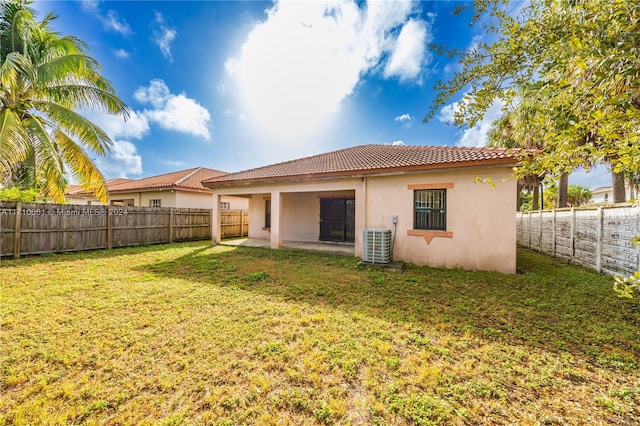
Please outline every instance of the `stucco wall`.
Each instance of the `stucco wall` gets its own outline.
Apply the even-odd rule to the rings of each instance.
[[[449,268],[492,270],[513,274],[516,269],[516,222],[513,217],[516,210],[516,182],[511,176],[511,170],[503,167],[493,169],[443,172],[367,178],[367,195],[366,228],[395,229],[394,259],[422,265]],[[408,231],[413,229],[413,202],[414,192],[408,185],[448,184],[454,187],[447,189],[447,231],[452,233],[451,237],[435,237],[428,243],[422,235],[408,235]],[[475,177],[485,177],[490,176],[497,188],[485,183],[475,183]],[[398,215],[397,229],[392,223],[392,215]]]
[[[512,167],[501,166],[488,168],[450,169],[424,173],[408,173],[375,177],[353,178],[305,182],[220,188],[215,190],[216,195],[233,195],[252,194],[249,210],[249,237],[271,239],[271,247],[279,247],[280,240],[314,241],[318,239],[319,198],[348,191],[356,198],[355,255],[359,257],[362,253],[362,233],[365,228],[382,228],[394,230],[392,215],[398,215],[393,259],[438,267],[489,270],[511,273],[516,271],[516,182],[512,177]],[[447,237],[437,236],[427,242],[423,236],[407,235],[413,229],[413,191],[408,185],[430,185],[447,184]],[[272,195],[280,196],[282,213],[278,236],[264,230],[264,198]],[[477,177],[491,177],[496,187],[483,183],[474,183]],[[272,232],[275,225],[275,215],[272,219]]]
[[[134,196],[136,206],[146,207],[150,207],[150,200],[155,199],[161,199],[161,207],[187,207],[185,206],[178,206],[176,201],[176,192],[170,191],[156,191],[154,192],[145,192],[139,193],[139,198]],[[120,194],[116,196],[120,199]],[[210,203],[209,206],[210,209]]]
[[[259,193],[251,196],[249,203],[249,211],[248,215],[249,227],[249,232],[248,234],[249,238],[266,239],[270,239],[270,230],[264,229],[265,205],[265,199],[271,195],[267,193]]]
[[[225,196],[220,200],[223,202],[228,202],[230,206],[229,205],[229,209],[236,210],[248,210],[249,206],[249,198],[243,197]],[[212,208],[208,206],[207,208]]]
[[[201,193],[195,192],[175,191],[175,195],[175,207],[187,208],[204,208],[209,209],[212,207],[213,197],[213,193],[203,192]],[[168,207],[174,207],[174,206],[165,206]]]

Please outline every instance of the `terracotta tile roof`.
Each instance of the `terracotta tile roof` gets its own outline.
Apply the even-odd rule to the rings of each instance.
[[[66,190],[65,195],[69,196],[78,195],[87,195],[87,193],[81,185],[69,185]],[[125,182],[133,181],[131,179],[123,178],[115,178],[113,179],[109,179],[105,181],[108,189],[111,186]]]
[[[145,178],[116,183],[107,187],[109,192],[126,192],[144,190],[172,188],[180,189],[207,190],[201,183],[204,180],[225,175],[227,173],[216,170],[199,167]]]
[[[113,193],[154,190],[159,189],[167,189],[200,190],[209,191],[209,189],[203,186],[201,182],[206,179],[218,177],[226,174],[225,172],[201,167],[198,167],[150,177],[134,180],[121,178],[106,180],[108,193]],[[75,185],[70,185],[66,191],[67,195],[76,195],[87,194],[82,187]]]
[[[499,148],[475,148],[420,146],[362,145],[336,151],[220,176],[205,180],[203,184],[209,187],[256,182],[280,181],[386,173],[401,171],[420,170],[490,164],[515,164],[518,160],[505,149]]]

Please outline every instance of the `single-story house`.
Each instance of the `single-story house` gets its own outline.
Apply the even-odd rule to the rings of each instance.
[[[613,186],[605,186],[591,189],[592,196],[590,201],[593,203],[603,204],[609,203],[613,203]],[[625,188],[626,199],[629,201],[634,199],[638,196],[633,185],[627,184]]]
[[[198,167],[139,179],[130,179],[120,178],[107,180],[106,184],[109,197],[106,204],[124,206],[161,207],[200,208],[211,209],[213,200],[213,194],[212,190],[203,186],[201,182],[206,179],[222,176],[227,173],[202,167]],[[70,185],[65,194],[71,204],[100,205],[101,203],[93,197],[91,193],[76,185]],[[248,209],[248,202],[246,198],[224,196],[220,201],[222,209]]]
[[[220,242],[220,202],[227,196],[245,197],[249,198],[249,238],[268,240],[271,249],[281,248],[283,241],[312,242],[332,242],[353,246],[354,257],[362,257],[365,229],[389,229],[392,234],[392,259],[437,267],[500,271],[506,273],[516,273],[516,208],[517,184],[512,172],[518,161],[506,149],[417,146],[363,145],[327,153],[211,178],[203,181],[203,185],[212,189],[215,197],[213,213],[213,242]]]

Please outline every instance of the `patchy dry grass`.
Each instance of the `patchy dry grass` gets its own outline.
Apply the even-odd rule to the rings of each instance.
[[[274,424],[293,425],[316,424],[640,424],[640,309],[637,301],[617,300],[611,289],[611,279],[525,251],[519,254],[519,267],[527,273],[515,276],[409,266],[403,274],[357,268],[355,259],[296,252],[210,246],[204,242],[30,258],[1,263],[1,324],[0,424]]]

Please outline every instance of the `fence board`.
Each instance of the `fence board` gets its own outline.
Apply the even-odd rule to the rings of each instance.
[[[123,247],[128,246],[197,240],[211,239],[211,210],[205,209],[161,208],[107,206],[67,205],[33,203],[0,202],[0,257],[17,257],[24,255]]]
[[[220,215],[221,227],[221,238],[242,237],[248,235],[248,211],[244,210],[222,210]]]

